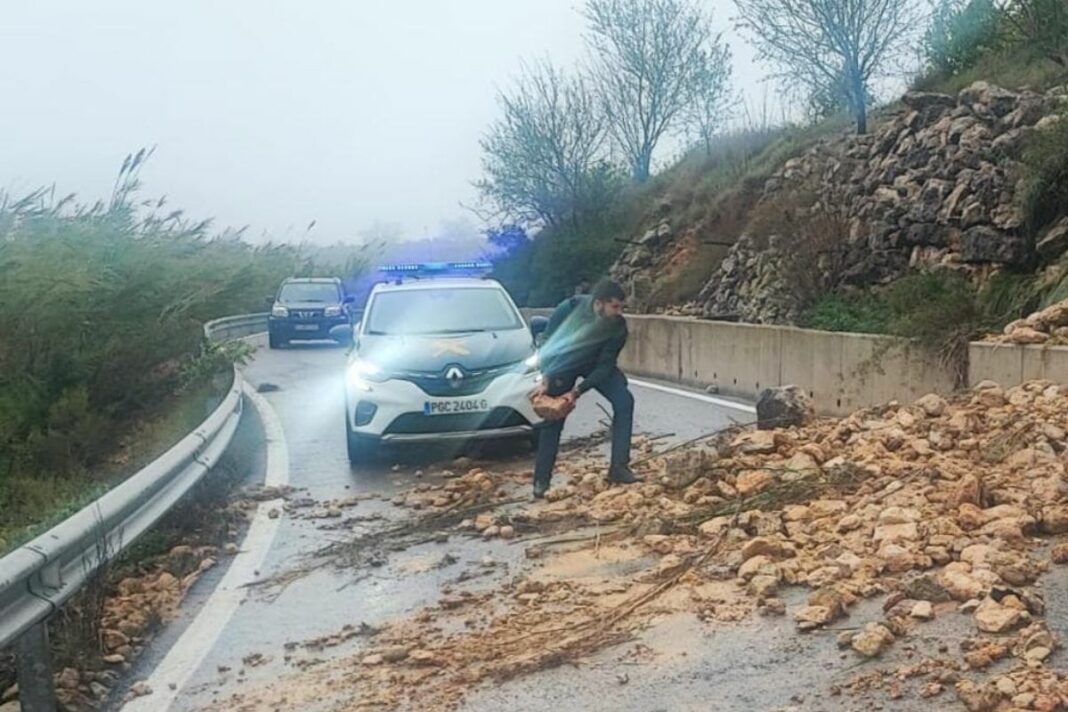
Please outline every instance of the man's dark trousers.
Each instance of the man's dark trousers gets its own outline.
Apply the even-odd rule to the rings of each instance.
[[[613,409],[611,444],[610,475],[618,469],[629,467],[633,422],[634,398],[629,390],[626,376],[617,367],[605,382],[596,388],[611,404]],[[565,419],[549,422],[540,428],[539,443],[535,466],[534,482],[537,487],[547,490],[557,457]],[[578,376],[549,377],[547,387],[548,394],[555,397],[565,394],[573,389]]]

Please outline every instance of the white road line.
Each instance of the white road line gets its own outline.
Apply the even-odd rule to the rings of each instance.
[[[247,595],[246,585],[255,580],[275,537],[281,520],[269,518],[269,510],[282,506],[282,499],[260,503],[241,547],[224,576],[194,619],[146,681],[154,693],[131,701],[122,708],[123,712],[166,712],[173,704],[182,690],[218,639],[225,626]],[[285,486],[289,480],[288,451],[280,420],[271,405],[246,382],[244,386],[244,394],[257,412],[263,425],[266,442],[266,486]]]
[[[658,391],[678,396],[689,398],[716,405],[741,411],[752,414],[756,413],[755,407],[750,405],[695,392],[628,377],[629,382],[640,387]]]

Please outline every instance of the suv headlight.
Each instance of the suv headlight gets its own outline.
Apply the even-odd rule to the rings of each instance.
[[[341,306],[327,306],[324,311],[324,316],[331,317],[340,316],[342,312]]]
[[[289,311],[286,307],[279,305],[275,305],[272,307],[271,316],[278,318],[287,318],[289,315]]]

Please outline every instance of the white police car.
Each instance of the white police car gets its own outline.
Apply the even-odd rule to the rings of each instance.
[[[372,458],[379,445],[532,436],[539,421],[527,397],[538,383],[533,333],[544,329],[545,319],[536,319],[529,328],[507,291],[496,281],[476,277],[491,266],[484,262],[392,265],[381,268],[391,279],[372,288],[361,321],[355,328],[346,374],[345,421],[349,460],[355,464]]]

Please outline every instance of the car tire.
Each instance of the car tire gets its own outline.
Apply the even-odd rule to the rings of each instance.
[[[376,457],[377,453],[377,443],[374,439],[362,436],[351,432],[346,421],[346,430],[347,452],[349,461],[351,465],[357,465],[366,464],[373,461]]]
[[[269,349],[280,349],[286,345],[286,341],[272,332],[269,332]]]

